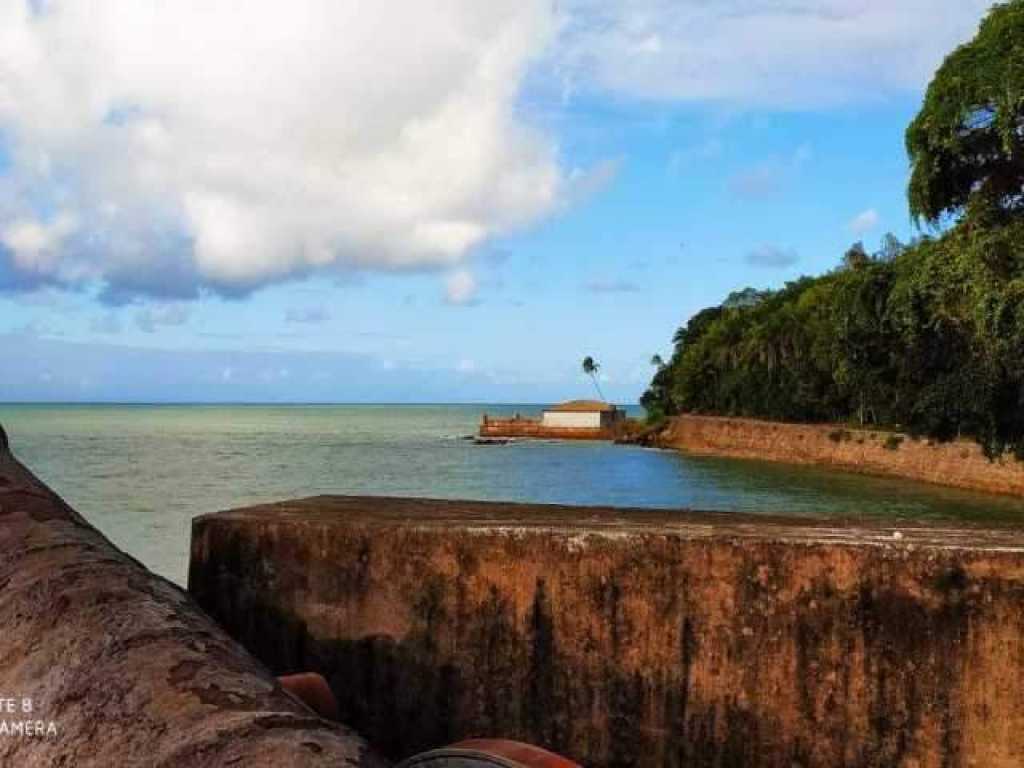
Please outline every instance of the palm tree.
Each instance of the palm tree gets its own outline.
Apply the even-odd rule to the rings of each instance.
[[[651,357],[650,364],[654,367],[659,369],[665,366],[663,358],[660,354],[656,354]]]
[[[586,356],[582,362],[582,369],[584,373],[590,376],[598,393],[601,400],[604,401],[604,397],[602,392],[596,375],[600,369],[600,365],[590,356]]]

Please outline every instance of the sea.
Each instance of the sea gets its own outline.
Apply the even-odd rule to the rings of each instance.
[[[197,515],[253,504],[324,494],[352,494],[730,511],[848,519],[939,520],[973,522],[1024,520],[1024,500],[941,488],[911,481],[865,477],[819,469],[758,462],[688,456],[677,452],[595,442],[521,441],[503,445],[476,445],[472,439],[482,414],[536,416],[541,408],[529,405],[380,405],[0,405],[0,423],[7,429],[16,455],[117,545],[156,572],[183,586],[186,580],[191,519]]]

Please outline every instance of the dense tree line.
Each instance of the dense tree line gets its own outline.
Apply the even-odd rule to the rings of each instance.
[[[906,133],[912,171],[909,192],[910,212],[933,233],[905,246],[889,235],[878,252],[869,254],[860,243],[850,249],[832,273],[799,279],[776,291],[747,290],[730,295],[721,305],[701,310],[676,332],[674,355],[658,369],[642,401],[653,420],[685,411],[797,421],[824,421],[891,426],[940,440],[971,435],[993,455],[1009,449],[1024,457],[1024,0],[997,5],[984,20],[976,38],[950,55],[929,86],[923,108]]]

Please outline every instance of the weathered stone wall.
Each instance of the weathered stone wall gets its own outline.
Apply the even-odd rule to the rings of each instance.
[[[731,515],[388,499],[326,497],[206,516],[194,522],[190,591],[230,632],[279,673],[312,668],[328,676],[346,719],[394,758],[473,735],[529,740],[591,766],[713,766],[717,768],[901,767],[906,768],[1007,768],[1024,764],[1024,534],[1006,530],[836,528],[820,523]]]
[[[1024,463],[1008,455],[994,461],[989,460],[976,442],[964,440],[947,443],[939,443],[886,431],[848,428],[841,426],[780,423],[746,419],[685,415],[674,418],[666,429],[653,439],[660,446],[699,454],[826,466],[859,473],[902,477],[967,489],[1018,495],[1024,495]]]
[[[321,720],[281,689],[269,672],[212,622],[181,589],[152,574],[117,549],[11,456],[0,428],[0,765],[21,768],[75,768],[215,766],[331,766],[383,766],[354,732]]]
[[[526,419],[496,419],[485,416],[479,428],[479,437],[552,439],[569,440],[614,440],[621,430],[610,428],[556,427],[544,425],[540,420]]]

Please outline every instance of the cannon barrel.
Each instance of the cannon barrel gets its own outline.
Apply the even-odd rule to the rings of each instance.
[[[11,455],[7,435],[0,429],[0,764],[15,766],[153,766],[358,766],[373,768],[385,765],[352,730],[323,720],[283,689],[267,670],[209,619],[180,588],[153,574],[117,548]]]
[[[498,739],[471,739],[450,746],[420,754],[401,763],[397,768],[582,768],[578,764],[535,746],[513,741]]]

